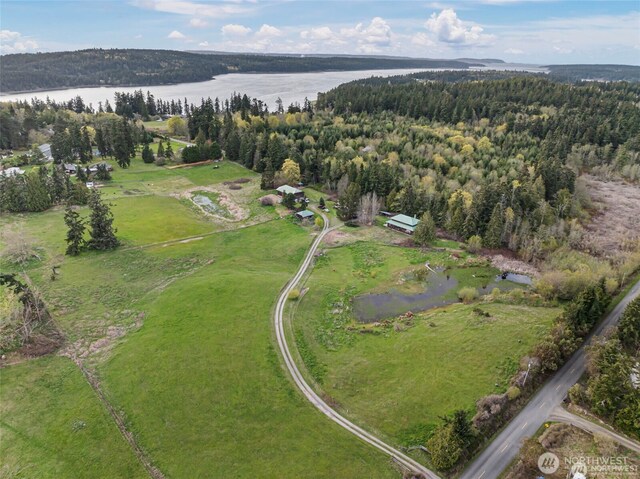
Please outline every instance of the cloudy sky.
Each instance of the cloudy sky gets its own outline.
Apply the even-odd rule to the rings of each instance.
[[[198,0],[61,1],[55,0],[1,0],[0,5],[0,48],[3,54],[25,52],[69,50],[96,47],[156,48],[182,50],[208,50],[249,52],[378,54],[433,58],[488,57],[527,63],[615,63],[640,64],[640,0],[626,1],[479,0],[471,1],[453,1],[281,0],[277,1],[245,0],[212,1]]]

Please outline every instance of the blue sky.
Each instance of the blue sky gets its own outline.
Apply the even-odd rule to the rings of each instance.
[[[96,47],[158,48],[181,50],[212,50],[249,52],[378,54],[436,58],[488,57],[527,63],[615,63],[640,64],[640,1],[612,1],[490,0],[435,2],[424,1],[250,0],[207,1],[203,0],[142,0],[114,1],[1,0],[0,5],[0,46],[2,53],[69,50]]]

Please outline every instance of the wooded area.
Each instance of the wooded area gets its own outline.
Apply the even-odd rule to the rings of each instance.
[[[354,57],[274,56],[243,54],[220,54],[212,55],[166,50],[114,49],[89,49],[80,51],[2,55],[2,75],[0,79],[0,89],[3,93],[88,86],[124,86],[157,85],[204,81],[225,73],[288,73],[409,68],[446,68],[467,69],[471,63],[453,60],[442,60],[399,58]]]

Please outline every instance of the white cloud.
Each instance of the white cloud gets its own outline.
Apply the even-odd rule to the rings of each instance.
[[[516,26],[494,27],[499,35],[501,44],[527,52],[528,61],[544,64],[553,63],[555,58],[562,62],[587,63],[619,63],[638,64],[638,53],[633,47],[638,43],[638,25],[640,25],[640,11],[617,15],[592,15],[573,17],[556,17],[520,23]],[[534,50],[530,50],[532,44],[536,46]],[[560,58],[570,54],[570,58]]]
[[[356,41],[358,46],[356,50],[361,53],[376,53],[387,47],[391,47],[393,34],[391,28],[387,22],[381,17],[374,17],[368,26],[364,26],[361,22],[353,28],[344,28],[340,30],[340,34],[347,39],[351,39]]]
[[[225,3],[201,3],[183,0],[134,0],[132,4],[138,7],[168,13],[198,17],[222,18],[234,15],[245,14],[253,11],[253,7],[244,6],[238,3],[233,4]]]
[[[435,45],[435,43],[427,34],[423,32],[419,32],[411,37],[411,43],[417,45],[425,47],[430,47]]]
[[[228,37],[243,37],[247,35],[251,32],[251,29],[242,25],[236,24],[226,24],[221,29],[222,34]]]
[[[514,48],[508,48],[504,50],[504,53],[508,54],[512,54],[517,55],[524,54],[524,51],[520,49]]]
[[[207,47],[209,46],[209,42],[207,41],[202,41],[204,42],[200,42],[199,45],[201,47]]]
[[[143,38],[143,35],[142,34],[138,34],[134,36],[134,39],[139,39]]]
[[[39,47],[38,43],[34,40],[27,37],[23,37],[21,33],[9,30],[0,30],[0,50],[3,54],[18,53],[23,53],[36,51]]]
[[[0,41],[14,41],[20,38],[21,34],[18,32],[16,32],[8,30],[0,30]]]
[[[260,29],[256,32],[255,36],[259,38],[264,38],[262,39],[278,37],[283,36],[283,32],[279,29],[273,26],[267,24],[263,24]]]
[[[440,41],[451,44],[464,45],[485,45],[491,43],[495,37],[491,35],[483,33],[483,28],[478,25],[460,20],[453,9],[444,9],[439,14],[433,13],[424,26]]]
[[[553,46],[553,50],[555,53],[562,54],[568,54],[573,53],[574,50],[571,48],[569,48],[561,46]]]
[[[208,26],[209,25],[207,21],[200,18],[192,18],[189,23],[191,27],[198,28],[204,28]]]
[[[311,28],[313,29],[302,31],[300,34],[301,38],[305,39],[327,41],[325,40],[330,40],[335,37],[334,33],[329,27],[323,26],[324,27]]]
[[[167,37],[167,38],[172,39],[185,39],[186,37],[185,35],[180,32],[176,30],[173,30]]]

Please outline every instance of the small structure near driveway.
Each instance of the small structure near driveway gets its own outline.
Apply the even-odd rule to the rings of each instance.
[[[403,214],[399,214],[392,217],[386,221],[385,226],[392,229],[408,234],[413,234],[417,225],[421,221],[414,217],[410,217]]]
[[[305,210],[300,211],[295,214],[296,217],[301,220],[311,219],[315,216],[313,212],[305,209]]]
[[[66,173],[70,175],[74,175],[76,174],[78,169],[77,165],[73,164],[66,163],[63,165]]]
[[[284,197],[284,195],[289,194],[293,194],[296,199],[303,198],[305,193],[301,190],[297,188],[287,185],[283,185],[279,187],[276,190],[280,196]]]

